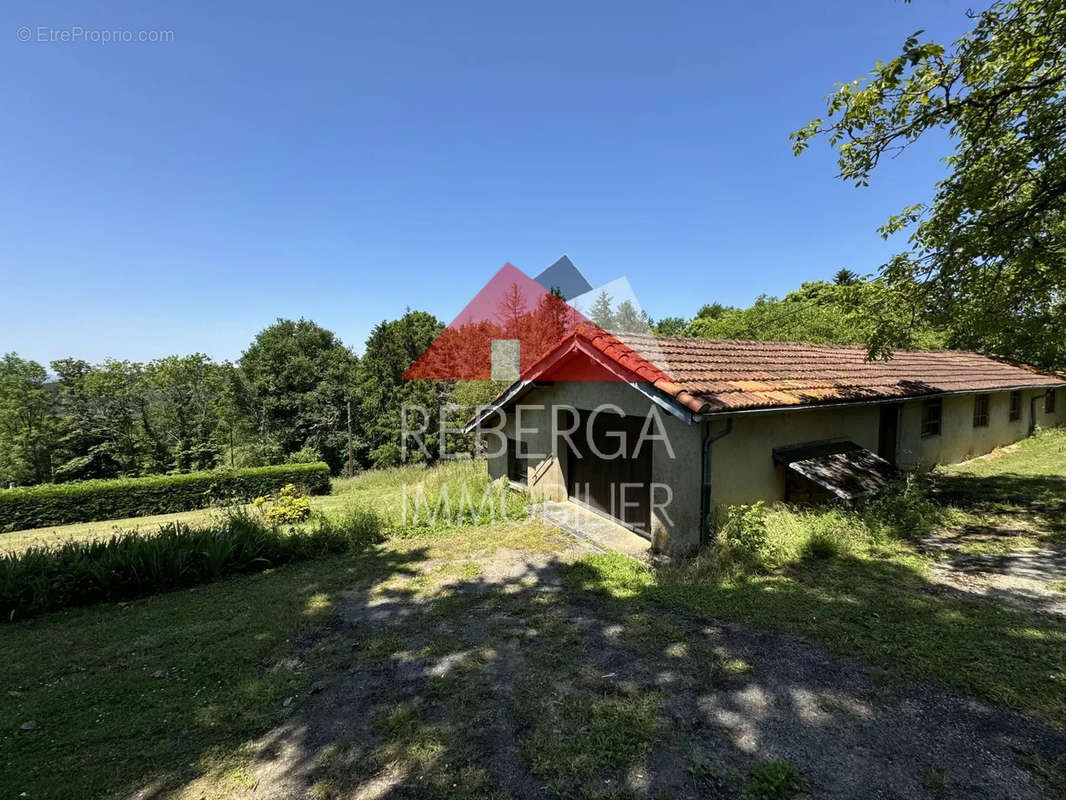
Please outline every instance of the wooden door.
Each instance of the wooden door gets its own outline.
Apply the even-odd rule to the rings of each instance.
[[[897,404],[888,404],[880,406],[878,450],[878,455],[893,465],[896,464],[900,412],[901,406]]]
[[[609,516],[646,535],[650,535],[651,515],[652,442],[644,442],[637,451],[643,418],[622,416],[605,412],[597,415],[593,422],[589,411],[581,411],[577,430],[570,436],[577,452],[570,451],[567,455],[567,488],[570,498]],[[620,436],[625,436],[622,447]]]

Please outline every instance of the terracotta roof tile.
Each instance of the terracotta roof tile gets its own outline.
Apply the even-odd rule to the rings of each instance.
[[[634,374],[651,383],[696,413],[747,409],[787,407],[861,400],[895,399],[958,392],[1066,386],[1066,375],[1040,370],[1021,364],[974,353],[955,351],[897,351],[889,361],[867,361],[865,348],[788,342],[689,339],[627,333],[610,333],[594,328],[580,328],[574,333]]]

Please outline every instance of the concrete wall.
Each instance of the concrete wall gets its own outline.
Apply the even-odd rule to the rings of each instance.
[[[849,440],[876,452],[879,426],[879,406],[869,405],[822,409],[812,409],[742,415],[736,415],[733,432],[715,443],[712,450],[711,499],[714,506],[752,503],[761,500],[771,502],[785,499],[785,478],[783,468],[775,464],[772,457],[772,448],[818,441],[842,439]]]
[[[908,401],[902,409],[899,465],[909,469],[929,469],[937,464],[954,463],[985,454],[996,448],[1019,440],[1028,434],[1031,418],[1031,401],[1036,398],[1036,422],[1039,427],[1051,427],[1061,425],[1066,419],[1061,406],[1066,393],[1059,389],[1055,414],[1044,414],[1043,409],[1044,391],[1022,391],[1021,419],[1014,421],[1009,420],[1010,392],[989,393],[989,423],[987,427],[973,428],[974,394],[947,396],[942,398],[941,434],[922,438],[921,429],[924,402],[920,400]]]
[[[878,447],[880,404],[734,415],[734,431],[714,444],[712,451],[710,507],[785,499],[785,471],[772,460],[773,448],[817,441],[847,439],[876,452]],[[922,400],[908,401],[901,405],[896,463],[905,468],[924,468],[964,460],[1025,437],[1029,431],[1031,398],[1037,397],[1037,424],[1044,427],[1066,424],[1066,390],[1059,390],[1055,415],[1043,414],[1043,392],[1023,391],[1022,418],[1009,422],[1009,392],[990,393],[988,428],[973,428],[974,395],[944,396],[940,436],[921,438]],[[526,473],[529,491],[536,499],[566,499],[566,446],[554,441],[551,405],[570,405],[580,410],[592,410],[607,403],[616,405],[627,415],[647,416],[652,401],[625,383],[566,382],[536,389],[521,399],[521,422],[530,455]],[[671,503],[653,511],[652,542],[660,551],[681,553],[699,546],[702,442],[706,424],[713,433],[725,428],[724,418],[703,424],[686,424],[663,410],[659,412],[671,447],[660,441],[653,442],[652,481],[671,486],[673,493]],[[506,450],[488,460],[492,477],[507,475]],[[518,415],[513,410],[508,414],[502,431],[514,439]],[[488,435],[485,442],[492,448],[495,439]]]
[[[736,416],[734,432],[715,444],[712,453],[712,505],[746,504],[761,500],[769,502],[783,500],[785,495],[784,469],[772,463],[772,448],[821,440],[848,439],[876,452],[878,447],[880,404],[821,409],[797,410]],[[1048,427],[1066,424],[1066,391],[1059,390],[1055,414],[1043,414],[1043,390],[1022,392],[1022,419],[1009,421],[1009,392],[989,393],[989,426],[973,428],[974,394],[942,397],[941,435],[921,438],[923,400],[906,401],[901,407],[897,444],[897,464],[906,469],[927,469],[939,463],[954,463],[978,456],[1025,437],[1028,433],[1030,421],[1030,400],[1037,397],[1037,426]]]
[[[569,405],[579,410],[593,410],[607,404],[616,405],[626,416],[635,415],[644,419],[653,405],[650,400],[627,384],[619,382],[569,382],[535,389],[526,395],[508,414],[502,429],[509,437],[514,438],[519,421],[524,430],[523,439],[528,442],[529,461],[526,469],[528,491],[536,499],[566,499],[567,443],[553,441],[552,406]],[[670,487],[671,494],[667,503],[666,489],[658,490],[653,498],[652,539],[655,549],[665,552],[682,552],[694,549],[699,543],[701,475],[700,467],[702,430],[700,426],[687,424],[656,406],[667,441],[649,441],[652,451],[652,482]],[[489,459],[489,472],[494,478],[507,474],[506,452]],[[486,435],[484,440],[491,449],[495,443],[494,436]]]

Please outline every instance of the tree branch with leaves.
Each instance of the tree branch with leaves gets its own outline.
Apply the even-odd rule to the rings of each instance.
[[[837,152],[840,178],[865,187],[878,167],[936,129],[946,133],[953,148],[945,157],[950,173],[935,185],[931,201],[915,203],[888,219],[879,231],[884,238],[906,231],[908,247],[880,267],[883,283],[912,309],[912,318],[925,318],[952,331],[952,344],[1060,367],[1066,366],[1066,338],[1058,327],[1058,347],[1034,346],[1042,329],[1051,332],[1066,319],[1066,157],[1066,3],[1061,0],[1008,0],[971,15],[973,29],[949,47],[923,39],[921,30],[907,39],[895,59],[878,63],[868,76],[838,86],[828,100],[827,117],[813,120],[791,135],[795,154],[801,154],[812,140],[824,137]],[[909,327],[898,311],[883,316],[871,308],[875,323],[868,345],[873,356],[887,356],[893,348],[910,345]]]

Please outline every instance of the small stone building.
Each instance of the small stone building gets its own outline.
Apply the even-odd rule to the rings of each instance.
[[[1066,376],[978,354],[949,351],[902,351],[887,361],[867,361],[864,348],[779,342],[689,339],[618,333],[583,327],[570,334],[472,420],[467,429],[480,431],[489,455],[489,471],[540,498],[571,501],[612,518],[652,540],[655,549],[677,553],[690,551],[709,538],[709,521],[717,507],[760,501],[813,501],[828,497],[851,499],[877,490],[902,471],[972,458],[1029,435],[1037,426],[1056,426],[1066,421]]]

